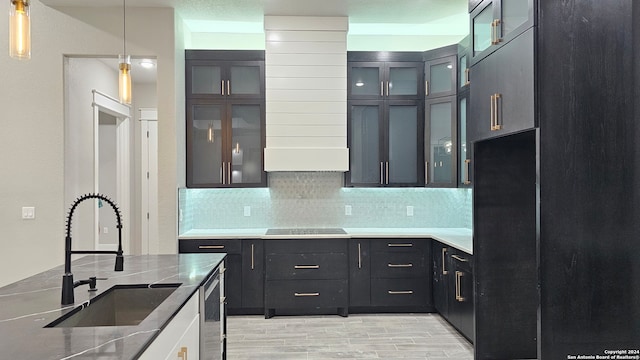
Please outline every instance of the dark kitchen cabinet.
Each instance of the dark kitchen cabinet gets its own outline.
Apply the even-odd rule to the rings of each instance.
[[[474,342],[474,317],[473,260],[473,256],[437,241],[433,241],[432,271],[433,275],[433,296],[434,306],[440,315],[448,321],[470,341]]]
[[[470,63],[469,46],[470,36],[466,36],[465,38],[458,43],[458,52],[457,56],[458,62],[458,91],[463,91],[461,90],[467,89],[470,83]]]
[[[259,314],[263,312],[263,245],[261,239],[179,239],[179,253],[199,253],[204,252],[227,253],[225,279],[225,292],[228,314]]]
[[[423,90],[423,63],[420,53],[356,52],[348,52],[348,100],[413,100],[422,98]]]
[[[534,25],[535,21],[535,0],[484,0],[473,9],[470,14],[470,48],[471,64],[473,65],[516,37]]]
[[[350,309],[355,312],[364,311],[418,311],[422,312],[433,310],[431,291],[431,273],[430,266],[431,252],[430,241],[425,239],[351,239],[350,244]]]
[[[457,57],[455,54],[444,57],[426,60],[425,63],[425,98],[430,99],[445,96],[455,95],[457,88],[456,82],[457,76]]]
[[[266,174],[263,170],[263,157],[265,141],[264,54],[259,51],[211,51],[189,50],[186,54],[186,118],[187,172],[186,181],[188,187],[253,187],[266,185]]]
[[[425,101],[426,122],[425,131],[425,185],[428,187],[457,187],[457,154],[458,150],[457,137],[457,97],[455,95]]]
[[[472,187],[472,179],[473,169],[472,165],[473,145],[468,139],[467,134],[467,125],[469,114],[469,104],[470,92],[468,88],[463,91],[459,92],[457,99],[458,101],[457,116],[458,128],[457,126],[458,136],[458,187]]]
[[[348,102],[348,116],[347,120],[348,144],[350,151],[350,168],[346,175],[346,186],[380,187],[395,186],[419,186],[423,184],[422,176],[423,172],[423,136],[423,104],[421,100],[407,100],[383,101],[356,100]]]
[[[349,289],[348,284],[348,243],[346,239],[306,239],[302,241],[294,239],[265,240],[265,287],[264,292],[265,318],[269,318],[277,314],[313,314],[335,312],[342,316],[348,316]]]
[[[472,256],[458,250],[453,250],[450,259],[450,263],[451,273],[449,273],[450,283],[453,287],[449,296],[449,322],[455,327],[468,339],[473,342],[474,336],[474,312],[473,273]]]
[[[348,52],[348,107],[347,120],[348,146],[350,150],[350,169],[345,175],[346,186],[378,187],[397,186],[421,186],[424,171],[422,134],[424,129],[423,104],[424,95],[423,74],[424,64],[421,52]]]
[[[467,123],[467,141],[475,141],[512,134],[536,127],[534,101],[535,89],[534,76],[534,28],[531,28],[481,61],[472,66],[471,70],[470,97],[470,117]]]

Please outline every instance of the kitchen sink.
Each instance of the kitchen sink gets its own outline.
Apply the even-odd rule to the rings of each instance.
[[[168,284],[151,284],[115,285],[90,301],[88,305],[84,304],[52,322],[44,327],[88,327],[111,326],[130,326],[137,325],[142,321],[181,285],[176,283]]]

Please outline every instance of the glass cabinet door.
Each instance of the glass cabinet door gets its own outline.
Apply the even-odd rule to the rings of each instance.
[[[227,184],[258,183],[262,182],[263,172],[263,167],[262,163],[263,153],[261,104],[231,104],[231,127],[230,160],[227,164]]]
[[[504,38],[521,26],[527,23],[530,19],[530,0],[512,0],[504,1],[500,1],[501,26],[499,28],[501,31],[500,37]]]
[[[493,24],[495,17],[493,3],[489,2],[486,6],[476,8],[472,14],[472,37],[471,41],[472,51],[472,56],[475,57],[492,45],[493,35],[492,37]]]
[[[191,116],[191,125],[188,129],[188,173],[188,177],[187,181],[190,186],[195,185],[213,185],[222,184],[223,180],[223,155],[222,151],[223,131],[222,121],[224,113],[224,105],[208,104],[195,104],[190,106]]]
[[[383,67],[381,63],[356,63],[349,63],[349,70],[348,74],[349,78],[349,96],[353,98],[372,99],[376,99],[383,96],[384,86],[382,76]]]
[[[222,95],[223,83],[222,67],[213,65],[192,65],[190,69],[191,71],[190,77],[191,83],[191,88],[190,90],[192,95]]]
[[[437,187],[456,187],[457,181],[455,175],[457,166],[456,157],[456,143],[454,127],[456,120],[456,114],[457,100],[456,96],[452,96],[433,100],[426,101],[426,115],[427,119],[426,138],[429,145],[425,147],[427,155],[426,185]]]
[[[469,84],[469,69],[467,61],[467,55],[465,54],[459,56],[458,67],[458,84],[459,88],[463,88],[465,86]]]
[[[387,63],[387,76],[388,80],[384,85],[385,96],[399,98],[414,98],[421,96],[420,92],[422,80],[422,65],[417,66],[412,63],[403,63]]]
[[[418,158],[418,154],[421,153],[421,142],[419,145],[419,121],[422,117],[419,115],[420,111],[417,103],[411,104],[388,104],[388,161],[384,170],[385,184],[415,185],[420,183],[418,172],[422,160]]]
[[[261,71],[262,69],[260,65],[256,64],[257,65],[234,65],[230,67],[229,76],[229,87],[226,94],[232,96],[241,95],[250,95],[257,96],[262,93]]]
[[[426,79],[425,83],[426,89],[425,93],[427,98],[431,98],[445,96],[455,94],[456,90],[456,60],[457,56],[450,56],[443,58],[430,60],[425,63],[425,69]]]
[[[458,171],[459,177],[459,185],[464,186],[469,186],[471,183],[471,151],[472,153],[471,144],[467,140],[466,130],[467,116],[467,101],[469,92],[466,92],[458,97],[458,130],[459,142],[458,149],[459,167]]]
[[[381,131],[380,127],[382,111],[382,102],[376,102],[378,103],[354,105],[350,106],[349,133],[349,149],[350,159],[349,182],[355,185],[359,184],[368,185],[382,185],[382,171],[383,164],[380,154],[381,143],[380,139]]]

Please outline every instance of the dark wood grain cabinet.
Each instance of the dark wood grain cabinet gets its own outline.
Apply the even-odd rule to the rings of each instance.
[[[535,128],[536,124],[534,104],[535,87],[534,74],[534,44],[535,28],[531,28],[501,47],[489,56],[471,67],[470,98],[470,116],[467,123],[467,141],[475,141],[507,135]]]
[[[354,311],[422,311],[433,311],[431,291],[431,274],[430,270],[431,246],[429,239],[351,239],[350,244],[350,308]]]
[[[457,171],[458,147],[457,124],[457,113],[458,107],[457,96],[453,95],[427,100],[425,104],[426,121],[425,128],[425,186],[430,187],[457,187]]]
[[[332,312],[344,316],[348,315],[349,290],[348,285],[348,243],[346,239],[288,239],[284,240],[266,240],[265,245],[265,288],[264,292],[265,318],[269,318],[277,314],[314,314]]]
[[[350,163],[349,170],[345,175],[346,186],[377,187],[402,186],[422,186],[424,169],[423,155],[424,107],[423,62],[421,53],[348,52],[348,68],[347,139],[350,152]]]
[[[469,254],[434,240],[433,245],[432,269],[433,277],[433,296],[434,306],[438,313],[449,322],[470,341],[474,342],[474,303],[473,256]]]
[[[263,246],[263,240],[259,239],[180,239],[179,244],[179,253],[198,253],[202,252],[227,253],[225,279],[227,310],[229,314],[259,314],[263,312],[263,285],[264,281],[263,272],[264,267]]]
[[[227,51],[187,50],[185,54],[186,60],[186,116],[187,172],[186,181],[188,187],[253,187],[266,185],[266,174],[263,170],[263,157],[265,140],[264,51]]]

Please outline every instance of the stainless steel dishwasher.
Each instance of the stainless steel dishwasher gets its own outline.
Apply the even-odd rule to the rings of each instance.
[[[224,288],[224,275],[225,267],[223,261],[200,289],[200,359],[207,360],[215,360],[226,359],[226,318]]]

